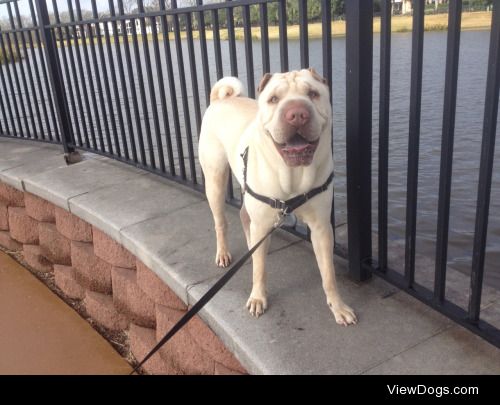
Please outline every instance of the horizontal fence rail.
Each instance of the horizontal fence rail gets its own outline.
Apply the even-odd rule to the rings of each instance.
[[[67,154],[79,150],[92,152],[138,167],[202,192],[204,180],[197,156],[198,140],[203,113],[208,105],[211,86],[223,76],[237,76],[245,83],[249,97],[255,97],[260,78],[268,72],[314,67],[327,79],[335,111],[338,91],[333,84],[340,77],[333,64],[336,57],[332,35],[332,20],[345,18],[345,99],[342,119],[345,123],[345,147],[340,152],[345,160],[345,175],[336,176],[336,186],[346,186],[347,208],[342,212],[337,192],[332,203],[331,218],[336,234],[335,252],[348,259],[350,275],[359,282],[376,274],[491,342],[500,347],[499,327],[482,320],[481,309],[492,182],[500,80],[500,0],[493,0],[477,198],[470,278],[467,305],[459,305],[447,297],[450,226],[456,114],[463,1],[450,0],[447,8],[448,16],[443,107],[441,120],[438,201],[436,210],[437,226],[431,281],[424,285],[420,282],[417,261],[419,205],[423,197],[419,185],[423,136],[421,129],[423,100],[425,20],[429,11],[425,0],[413,0],[408,90],[407,126],[404,134],[408,149],[405,159],[405,189],[402,263],[397,269],[391,265],[389,225],[391,160],[389,155],[392,136],[391,65],[394,61],[392,25],[393,15],[403,12],[392,0],[350,0],[343,3],[330,0],[234,0],[216,1],[190,0],[124,1],[38,0],[2,1],[0,8],[0,136],[59,144]],[[227,192],[228,202],[238,207],[241,203],[239,184],[229,180]],[[310,237],[307,228],[300,224],[290,231],[306,239]],[[374,18],[380,18],[380,35],[373,35]],[[377,103],[373,103],[373,85],[378,85]],[[332,147],[337,145],[334,133]]]

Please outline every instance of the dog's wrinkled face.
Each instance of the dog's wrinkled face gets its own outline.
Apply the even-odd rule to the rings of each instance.
[[[260,94],[258,100],[259,108],[258,119],[265,133],[270,136],[277,150],[287,165],[293,167],[310,165],[312,161],[321,136],[325,132],[326,126],[330,125],[331,107],[329,100],[329,90],[325,80],[312,69],[305,69],[281,74],[266,74],[259,85]]]

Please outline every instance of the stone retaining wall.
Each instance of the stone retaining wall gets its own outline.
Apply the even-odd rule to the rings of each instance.
[[[81,300],[90,317],[100,325],[110,330],[122,330],[127,331],[131,353],[140,361],[174,323],[186,312],[187,306],[155,274],[123,247],[98,229],[65,210],[29,193],[25,193],[0,182],[0,246],[11,251],[21,252],[26,262],[37,271],[54,273],[56,285],[70,298]],[[216,335],[196,316],[165,346],[145,364],[144,369],[151,374],[242,374],[246,372],[235,357],[224,346]]]

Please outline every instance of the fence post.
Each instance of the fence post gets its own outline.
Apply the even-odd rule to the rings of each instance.
[[[38,24],[44,46],[50,85],[53,92],[58,122],[61,133],[61,140],[66,156],[67,163],[72,163],[75,158],[75,149],[68,103],[65,96],[63,79],[61,69],[58,62],[57,47],[54,36],[49,28],[47,27],[50,23],[46,0],[35,0],[38,17]]]
[[[346,12],[346,148],[347,184],[348,249],[349,271],[351,277],[358,281],[366,280],[371,274],[367,265],[372,257],[371,194],[371,154],[372,132],[372,82],[373,60],[373,0],[350,0],[345,2]]]

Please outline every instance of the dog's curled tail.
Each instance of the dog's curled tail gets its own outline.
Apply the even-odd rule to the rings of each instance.
[[[217,82],[212,88],[210,95],[210,101],[212,102],[217,100],[221,100],[232,97],[237,97],[243,95],[244,89],[242,82],[238,78],[234,77],[224,77]]]

